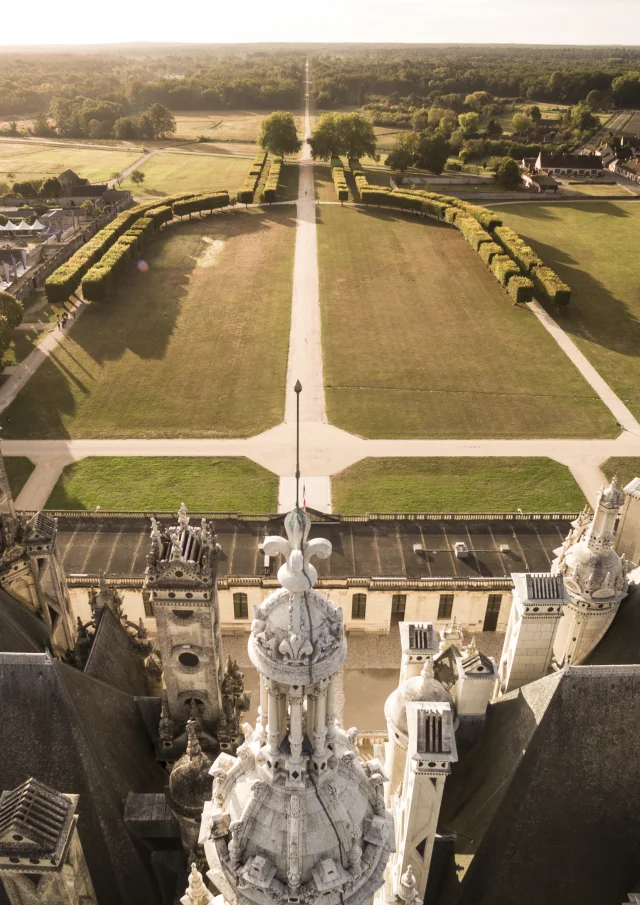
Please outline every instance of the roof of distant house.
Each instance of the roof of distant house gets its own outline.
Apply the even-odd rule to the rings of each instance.
[[[68,169],[59,174],[58,179],[61,183],[68,185],[75,185],[79,186],[88,184],[88,180],[78,176],[75,172],[70,169]]]
[[[558,154],[542,151],[540,154],[540,164],[543,169],[552,168],[579,169],[583,170],[588,169],[602,169],[602,160],[598,155]]]

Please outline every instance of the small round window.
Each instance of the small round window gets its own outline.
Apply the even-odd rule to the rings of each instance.
[[[192,653],[187,651],[180,654],[178,658],[179,662],[184,666],[190,668],[194,668],[198,666],[200,661],[198,656]]]

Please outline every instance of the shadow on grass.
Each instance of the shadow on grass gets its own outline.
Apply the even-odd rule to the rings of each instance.
[[[163,230],[143,252],[150,269],[142,273],[132,265],[130,272],[124,276],[108,301],[92,304],[60,346],[55,350],[0,418],[6,437],[35,436],[66,438],[71,436],[62,420],[76,414],[77,404],[71,385],[86,396],[91,394],[90,382],[96,379],[78,357],[80,349],[99,366],[119,359],[128,351],[141,358],[161,360],[165,357],[183,303],[188,293],[190,280],[197,263],[196,256],[180,257],[181,249],[175,246],[175,240],[181,237],[216,236],[232,241],[236,236],[261,233],[273,219],[290,228],[296,228],[295,213],[278,209],[271,211],[256,209],[248,212],[237,210],[177,223]],[[114,386],[113,394],[136,393],[135,387]],[[172,388],[159,386],[158,393],[175,392]]]

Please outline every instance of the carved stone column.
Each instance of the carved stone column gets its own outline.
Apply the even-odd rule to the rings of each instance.
[[[313,743],[315,757],[323,757],[325,753],[325,749],[327,732],[326,718],[327,708],[327,692],[329,680],[325,679],[318,683],[314,713],[314,720]]]

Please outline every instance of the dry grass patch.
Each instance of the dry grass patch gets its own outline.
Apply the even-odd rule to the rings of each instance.
[[[182,192],[195,191],[210,192],[227,189],[231,196],[239,188],[250,168],[251,160],[243,158],[207,156],[198,154],[170,153],[156,154],[140,167],[145,176],[145,182],[138,186],[129,179],[122,182],[121,188],[130,190],[138,200],[148,200]]]
[[[46,145],[38,143],[0,142],[0,181],[6,181],[8,172],[15,173],[15,181],[19,181],[44,178],[48,176],[57,176],[66,169],[71,169],[80,176],[94,182],[106,181],[115,172],[120,172],[135,162],[140,156],[140,151],[82,148],[69,145]]]

